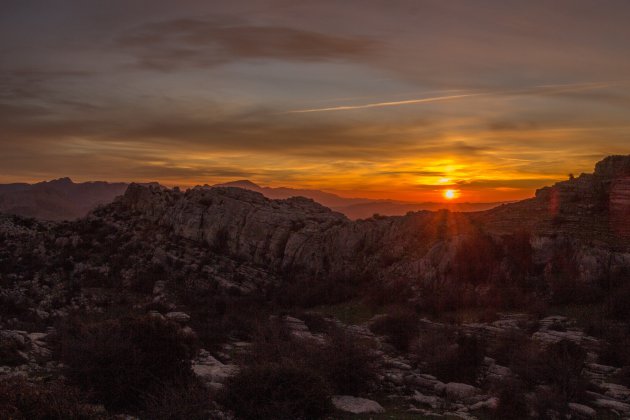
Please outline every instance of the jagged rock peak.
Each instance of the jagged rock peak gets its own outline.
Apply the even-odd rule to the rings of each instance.
[[[55,179],[47,182],[50,184],[67,185],[75,184],[74,183],[71,178],[67,177],[63,177],[61,178]]]
[[[595,175],[607,178],[615,178],[619,177],[630,176],[630,155],[613,155],[607,157],[596,164],[595,169]]]
[[[122,198],[122,202],[137,209],[144,207],[150,202],[166,201],[170,202],[174,197],[183,198],[190,203],[200,204],[206,207],[212,204],[222,203],[227,199],[259,206],[268,207],[272,209],[298,210],[303,213],[316,214],[331,214],[336,219],[346,220],[346,217],[339,213],[335,212],[311,199],[303,197],[293,197],[286,199],[268,199],[262,193],[237,187],[225,186],[208,187],[204,186],[197,186],[185,192],[168,189],[158,185],[146,185],[131,183]]]
[[[233,181],[221,184],[220,184],[214,186],[235,187],[247,189],[260,189],[261,187],[255,183],[249,180],[236,180],[238,181]]]

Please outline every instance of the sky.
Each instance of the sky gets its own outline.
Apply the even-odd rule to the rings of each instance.
[[[418,201],[441,201],[447,188],[456,192],[456,200],[475,202],[515,200],[532,196],[537,188],[568,178],[568,173],[592,172],[595,162],[610,154],[630,154],[630,2],[623,0],[317,0],[177,0],[0,0],[0,182],[31,182],[67,176],[74,180],[151,181],[183,186],[248,179],[262,185],[321,189],[347,196]]]

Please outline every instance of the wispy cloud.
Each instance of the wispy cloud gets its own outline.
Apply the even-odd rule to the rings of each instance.
[[[227,22],[219,18],[197,19],[179,19],[143,24],[117,38],[116,47],[131,53],[136,57],[138,66],[145,69],[154,70],[171,71],[187,67],[198,67],[205,68],[245,59],[276,59],[292,61],[321,61],[362,57],[371,53],[377,43],[371,39],[347,37],[289,27],[253,25],[242,21]]]

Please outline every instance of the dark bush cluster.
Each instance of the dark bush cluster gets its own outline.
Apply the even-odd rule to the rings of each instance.
[[[103,413],[99,413],[94,407],[86,404],[78,390],[58,381],[46,383],[30,383],[22,378],[11,378],[0,381],[0,418],[14,420],[94,420],[107,418]]]
[[[443,331],[432,330],[421,333],[413,348],[414,359],[420,364],[424,365],[427,371],[446,382],[456,382],[475,383],[485,356],[485,344],[477,336],[470,336],[452,331],[443,330]]]
[[[418,327],[419,317],[414,311],[402,311],[397,313],[387,315],[378,319],[370,325],[370,330],[374,333],[378,335],[386,336],[389,342],[396,348],[401,351],[407,351],[412,341],[418,334]]]
[[[607,315],[611,318],[626,321],[630,321],[630,305],[627,303],[630,302],[630,281],[627,281],[610,291],[607,300]],[[630,280],[630,275],[627,279]]]
[[[260,321],[268,316],[269,310],[259,298],[252,297],[224,296],[207,294],[204,303],[191,304],[189,313],[192,317],[191,326],[197,334],[203,348],[210,350],[216,350],[224,343],[231,339],[251,341]]]
[[[86,324],[76,321],[65,327],[60,338],[61,359],[68,367],[67,376],[82,389],[90,393],[111,411],[127,410],[137,413],[152,410],[154,418],[162,418],[158,415],[161,409],[180,402],[181,406],[191,404],[202,413],[209,401],[207,396],[203,393],[191,368],[191,360],[195,351],[195,338],[183,333],[176,324],[154,317],[127,317]],[[191,403],[190,398],[196,399],[195,404]]]
[[[270,364],[256,364],[243,370],[229,380],[225,387],[225,391],[222,396],[222,403],[234,412],[237,418],[245,420],[272,419],[277,420],[312,419],[322,418],[331,411],[330,390],[327,383],[313,371],[290,364]]]
[[[292,307],[309,308],[320,305],[329,304],[334,304],[347,301],[357,296],[359,292],[361,281],[335,276],[328,276],[324,278],[314,278],[310,277],[304,278],[298,276],[290,281],[284,282],[273,291],[273,297],[276,304],[282,307]]]
[[[397,280],[385,281],[375,281],[368,287],[365,293],[365,300],[367,304],[376,307],[382,307],[386,305],[399,304],[406,304],[409,300],[415,294],[412,287],[412,283],[405,279],[395,279]]]
[[[256,335],[251,353],[245,358],[243,370],[227,383],[221,400],[226,407],[234,411],[239,418],[248,419],[267,418],[272,419],[314,419],[323,417],[330,409],[330,398],[332,394],[350,394],[355,395],[370,390],[376,378],[377,360],[369,346],[340,330],[330,329],[327,337],[323,342],[297,338],[286,329],[280,319],[260,328]]]
[[[459,245],[452,262],[452,270],[455,280],[460,283],[477,284],[491,282],[498,272],[500,263],[503,256],[501,247],[488,235],[480,233],[476,233],[464,239]]]
[[[499,363],[509,366],[518,377],[496,385],[500,402],[497,413],[500,418],[527,418],[527,412],[522,401],[522,396],[528,392],[533,393],[533,407],[538,414],[539,418],[545,418],[550,410],[559,413],[566,413],[568,402],[583,399],[586,388],[586,382],[582,376],[586,355],[585,350],[575,343],[565,340],[560,341],[543,348],[525,336],[505,337],[503,343],[492,350],[491,355],[496,358]]]
[[[25,350],[25,346],[16,340],[11,339],[7,337],[0,335],[0,366],[17,366],[22,364],[27,361],[21,353]]]
[[[356,338],[339,328],[331,327],[323,341],[315,341],[294,337],[279,321],[261,328],[256,336],[248,364],[267,364],[271,363],[290,364],[316,372],[320,376],[329,384],[329,388],[337,393],[347,394],[360,393],[369,390],[376,376],[377,361],[370,343]]]

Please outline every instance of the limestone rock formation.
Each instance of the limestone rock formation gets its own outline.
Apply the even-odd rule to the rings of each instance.
[[[300,274],[314,277],[353,278],[367,276],[379,278],[430,281],[449,278],[452,258],[463,238],[475,233],[479,228],[497,237],[526,229],[531,232],[536,261],[544,264],[563,243],[575,248],[575,259],[580,267],[580,280],[590,281],[612,266],[626,266],[630,261],[630,237],[625,235],[630,191],[627,170],[630,157],[613,156],[599,163],[594,174],[586,174],[539,190],[535,198],[474,214],[439,212],[418,212],[399,217],[382,217],[353,221],[308,199],[296,197],[283,200],[271,200],[256,192],[230,187],[199,187],[183,192],[156,187],[132,184],[117,204],[185,239],[207,244],[216,252],[280,273]]]

